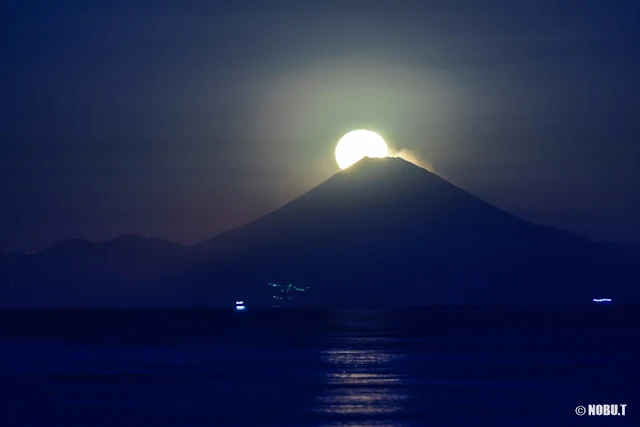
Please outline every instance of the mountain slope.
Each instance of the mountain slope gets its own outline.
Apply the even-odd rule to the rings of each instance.
[[[317,302],[330,304],[363,302],[373,304],[413,302],[418,303],[450,303],[573,302],[586,301],[602,284],[609,272],[603,263],[595,262],[597,255],[589,242],[572,234],[531,224],[494,207],[427,171],[401,159],[370,159],[366,158],[279,209],[247,225],[204,242],[196,248],[202,258],[214,260],[240,275],[246,271],[261,277],[273,277],[313,284],[317,291]]]

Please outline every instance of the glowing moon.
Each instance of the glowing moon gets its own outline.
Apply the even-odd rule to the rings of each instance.
[[[374,132],[366,130],[354,130],[343,136],[339,141],[336,147],[335,154],[337,163],[341,169],[347,168],[364,157],[381,158],[388,156],[388,148],[386,143],[382,137]]]

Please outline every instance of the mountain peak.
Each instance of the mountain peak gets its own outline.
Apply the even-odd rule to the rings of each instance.
[[[353,165],[337,173],[353,174],[356,173],[363,173],[369,171],[380,173],[398,173],[402,172],[407,173],[422,173],[426,172],[431,175],[436,175],[431,172],[415,164],[401,158],[397,157],[374,158],[370,157],[365,157],[353,164]]]
[[[397,157],[373,157],[365,156],[357,162],[345,170],[349,170],[355,167],[364,165],[368,165],[375,164],[373,165],[394,164],[398,165],[402,164],[407,165],[411,163],[401,158]]]

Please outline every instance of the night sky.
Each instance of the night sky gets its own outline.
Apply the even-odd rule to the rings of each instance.
[[[596,240],[640,240],[640,29],[640,8],[636,1],[363,1],[140,1],[11,1],[0,7],[4,35],[0,49],[0,250],[39,250],[64,238],[109,239],[123,233],[136,233],[192,244],[267,213],[303,193],[339,170],[332,153],[339,138],[351,129],[366,128],[379,132],[394,148],[412,150],[438,174],[487,201],[529,220],[567,229]]]

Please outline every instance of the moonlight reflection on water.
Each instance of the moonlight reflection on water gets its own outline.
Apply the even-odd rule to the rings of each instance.
[[[336,342],[336,347],[322,351],[321,358],[328,370],[324,379],[323,394],[317,397],[318,411],[329,415],[342,416],[348,415],[358,417],[364,416],[394,414],[403,410],[403,403],[409,395],[406,389],[401,386],[406,382],[406,377],[398,372],[398,364],[403,357],[397,353],[380,347],[384,339],[368,338],[359,339],[342,339]]]

